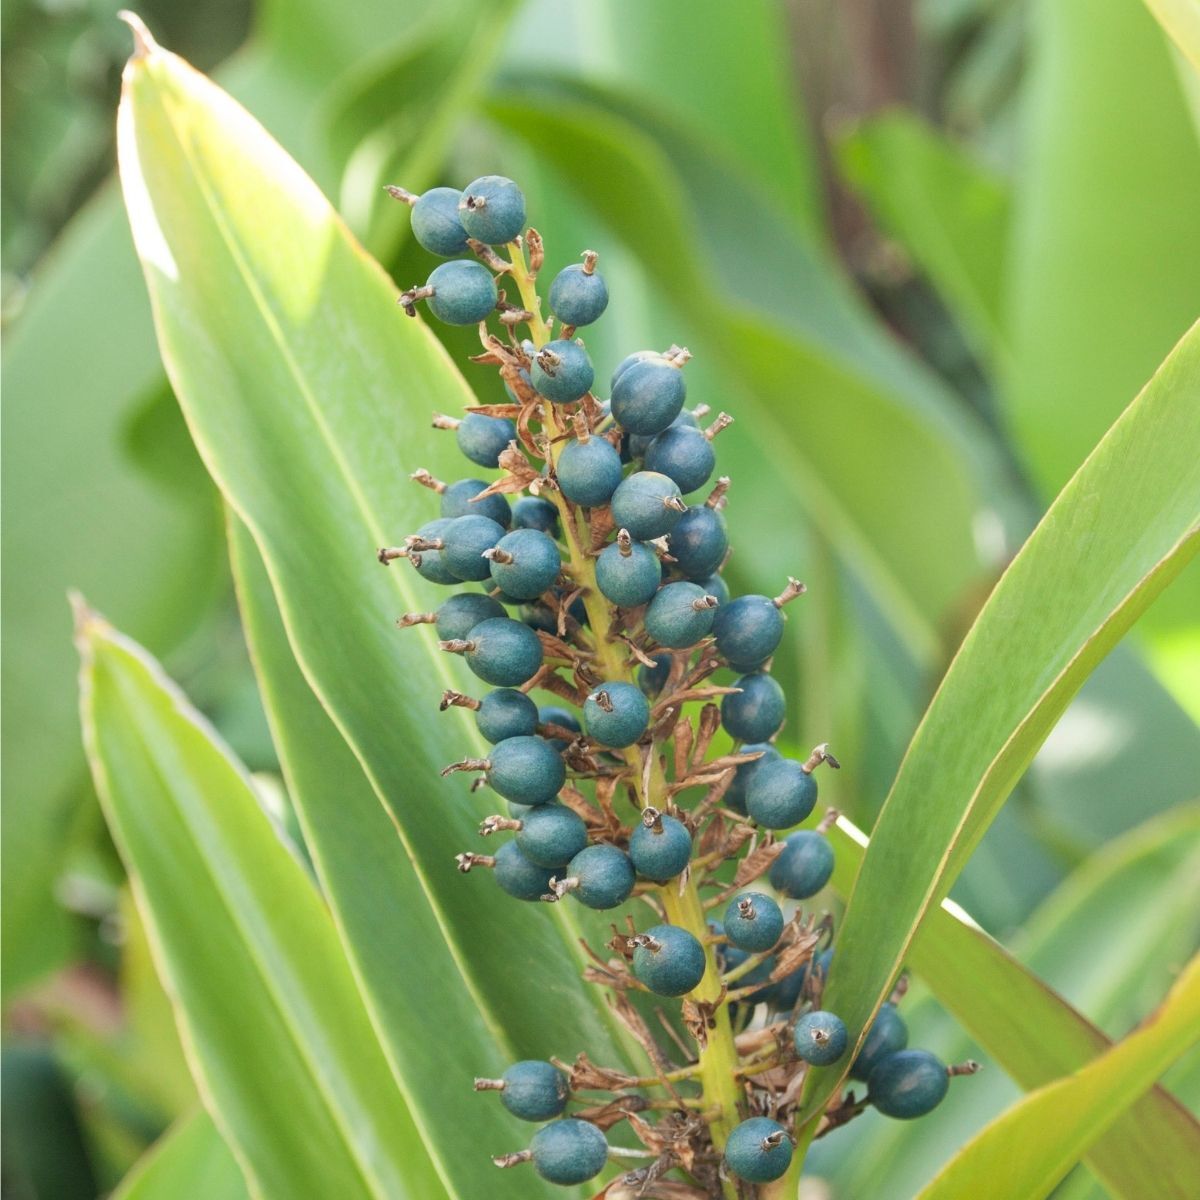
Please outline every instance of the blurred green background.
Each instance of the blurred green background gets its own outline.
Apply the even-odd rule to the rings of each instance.
[[[814,584],[779,665],[793,700],[789,739],[832,742],[844,764],[830,797],[868,829],[921,712],[990,586],[1049,501],[1200,311],[1200,164],[1196,75],[1139,0],[801,0],[733,6],[710,0],[446,3],[201,0],[187,7],[157,0],[138,9],[161,42],[221,79],[313,175],[401,286],[429,270],[381,184],[421,188],[497,170],[521,180],[555,271],[588,246],[600,251],[615,303],[588,341],[602,374],[630,350],[679,342],[693,348],[689,395],[737,418],[720,443],[721,468],[734,478],[729,514],[735,588],[772,590],[791,572]],[[4,1196],[73,1199],[107,1192],[194,1093],[82,761],[66,589],[73,587],[158,655],[263,781],[264,803],[290,822],[231,594],[220,507],[161,372],[144,289],[112,176],[114,112],[128,39],[114,0],[13,0],[3,8],[4,630],[3,743]],[[1200,572],[1193,566],[1083,689],[962,877],[954,897],[1112,1035],[1151,1007],[1198,934],[1194,862],[1173,839],[1170,811],[1200,793]],[[1016,1091],[995,1071],[957,1103],[954,1117],[913,1129],[866,1118],[813,1155],[838,1195],[903,1194]],[[954,1028],[918,993],[913,1006],[914,1042],[959,1054]],[[1197,1099],[1195,1062],[1167,1081]],[[422,178],[391,179],[390,163],[420,162]],[[460,362],[469,338],[439,327]],[[1087,1195],[1081,1174],[1063,1184],[1063,1195]]]

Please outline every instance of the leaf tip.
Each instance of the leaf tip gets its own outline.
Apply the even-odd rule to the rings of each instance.
[[[144,60],[160,48],[145,23],[137,14],[130,10],[122,9],[115,15],[131,29],[134,45],[131,61]]]
[[[74,626],[74,639],[81,652],[85,654],[89,644],[93,639],[94,635],[105,632],[110,628],[104,619],[87,601],[81,592],[72,588],[68,592],[68,600],[72,611]]]

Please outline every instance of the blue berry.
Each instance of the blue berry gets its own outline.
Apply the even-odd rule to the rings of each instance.
[[[496,522],[504,528],[508,528],[512,518],[512,511],[503,495],[492,494],[479,500],[474,499],[489,486],[483,480],[463,479],[446,486],[440,497],[440,511],[442,517],[452,519],[469,515],[476,515],[486,517]]]
[[[549,1182],[566,1186],[578,1185],[596,1176],[605,1167],[608,1156],[608,1145],[603,1133],[595,1124],[576,1118],[564,1118],[546,1125],[534,1134],[530,1143],[533,1166],[537,1173]]]
[[[496,542],[490,552],[490,573],[493,580],[508,596],[521,600],[532,600],[547,591],[557,579],[561,569],[561,556],[557,545],[550,536],[537,530],[519,529],[504,535]]]
[[[526,1060],[513,1064],[502,1075],[501,1101],[509,1112],[520,1119],[535,1122],[547,1121],[559,1115],[566,1109],[569,1093],[569,1084],[565,1074],[549,1062],[538,1060]]]
[[[797,900],[809,898],[821,890],[828,882],[834,867],[834,853],[828,841],[823,835],[811,830],[790,834],[784,844],[784,849],[772,863],[769,872],[770,884],[781,894]]]
[[[655,436],[646,448],[643,457],[645,468],[665,474],[675,480],[682,493],[687,494],[701,488],[710,477],[715,465],[715,456],[711,443],[704,433],[687,425],[676,422]]]
[[[882,1057],[872,1068],[868,1081],[868,1100],[884,1115],[899,1119],[913,1119],[926,1115],[940,1103],[948,1091],[949,1077],[945,1066],[932,1052],[918,1050],[900,1050]]]
[[[582,732],[581,724],[574,714],[565,708],[554,706],[544,706],[539,709],[539,723],[543,725],[553,724],[578,733]],[[547,740],[560,754],[568,745],[568,741],[560,737],[552,737]]]
[[[611,499],[611,511],[615,527],[625,529],[636,541],[646,541],[668,534],[675,526],[685,508],[677,485],[666,476],[654,472],[638,471],[626,477],[617,488]]]
[[[521,496],[512,507],[512,525],[514,529],[522,528],[535,529],[555,537],[558,531],[558,511],[552,503],[539,497]]]
[[[905,1049],[908,1043],[908,1031],[906,1023],[894,1004],[886,1001],[880,1008],[850,1069],[851,1077],[867,1082],[876,1066],[886,1057]]]
[[[629,897],[636,881],[634,868],[628,856],[617,847],[602,843],[589,846],[576,855],[565,868],[568,879],[576,881],[570,893],[588,908],[604,910],[617,907]]]
[[[522,819],[522,827],[516,836],[516,842],[526,857],[539,866],[559,868],[570,862],[588,843],[587,827],[582,819],[570,809],[558,803],[548,803],[532,808]]]
[[[661,884],[680,875],[689,863],[692,849],[692,839],[687,827],[676,818],[653,809],[646,809],[631,835],[629,846],[629,854],[635,868],[640,875]]]
[[[646,435],[656,434],[667,428],[681,412],[686,395],[686,384],[681,369],[659,354],[632,363],[614,377],[611,394],[612,413],[617,422],[630,433]]]
[[[670,675],[673,660],[671,655],[663,653],[651,656],[654,663],[653,667],[643,665],[638,668],[638,684],[644,694],[652,698],[660,694]]]
[[[652,927],[640,936],[633,952],[631,973],[655,994],[670,997],[679,997],[691,992],[701,982],[706,966],[706,956],[702,945],[690,932],[678,926],[667,924]]]
[[[661,581],[662,571],[661,563],[653,548],[642,543],[623,539],[604,548],[596,560],[595,567],[597,586],[606,599],[619,607],[632,608],[648,603],[653,597]]]
[[[602,277],[594,269],[595,256],[585,257],[585,263],[568,266],[559,273],[552,282],[549,293],[549,302],[551,310],[563,326],[579,327],[588,325],[596,321],[606,309],[609,297],[607,287]]]
[[[759,753],[760,757],[752,761],[740,764],[735,769],[733,778],[724,794],[723,801],[725,806],[742,815],[746,814],[746,792],[750,782],[759,767],[769,762],[778,760],[781,756],[779,751],[768,743],[752,743],[741,746],[740,753],[745,754]]]
[[[511,243],[524,229],[526,211],[524,194],[512,180],[496,175],[487,175],[472,181],[463,191],[458,207],[459,222],[470,237],[490,245]]]
[[[613,372],[610,381],[610,389],[615,386],[622,375],[632,366],[636,363],[661,357],[658,351],[644,350],[635,352],[625,357]]]
[[[746,1002],[753,1006],[762,1003],[772,1003],[779,984],[770,981],[770,976],[777,964],[775,957],[771,955],[748,972],[734,981],[730,986],[739,989],[746,987],[757,987],[746,998]],[[731,944],[719,948],[719,958],[723,971],[730,971],[742,965],[751,955]]]
[[[465,639],[474,627],[489,618],[503,618],[505,614],[502,606],[493,597],[478,593],[462,593],[450,597],[437,609],[435,629],[440,640]]]
[[[531,381],[538,394],[558,404],[572,403],[588,393],[594,380],[594,370],[591,360],[583,346],[576,341],[560,339],[548,343],[535,353],[530,366]]]
[[[812,812],[816,802],[818,790],[816,780],[797,760],[782,758],[762,765],[753,775],[746,789],[745,797],[747,813],[760,826],[770,829],[787,829],[799,824]]]
[[[482,736],[489,742],[494,744],[511,737],[533,735],[538,721],[537,706],[526,694],[504,687],[484,696],[475,712],[476,724]]]
[[[520,850],[514,840],[501,845],[495,856],[494,865],[495,879],[503,891],[514,898],[525,901],[538,901],[551,892],[550,881],[553,875],[553,870],[540,867],[530,862]]]
[[[457,446],[462,454],[476,464],[490,468],[497,468],[499,456],[518,435],[514,423],[506,418],[491,417],[481,413],[466,413],[455,430]]]
[[[563,449],[556,467],[556,474],[560,490],[567,499],[586,508],[607,504],[622,479],[622,466],[619,453],[607,438],[592,436],[586,441],[570,440]]]
[[[485,551],[492,549],[505,535],[505,530],[500,524],[487,517],[479,515],[467,515],[454,519],[443,534],[444,548],[442,552],[447,567],[459,580],[479,582],[489,578],[490,564],[484,556]]]
[[[730,591],[728,585],[719,574],[712,574],[706,579],[700,582],[705,592],[716,597],[720,605],[727,604],[730,600]]]
[[[757,892],[745,892],[734,897],[726,909],[723,922],[725,934],[733,945],[742,950],[753,953],[762,953],[773,948],[781,936],[784,925],[784,916],[779,906],[770,896]]]
[[[431,582],[442,585],[450,585],[458,582],[458,578],[452,572],[441,549],[411,551],[408,557],[421,576]],[[446,518],[439,518],[422,525],[416,532],[416,536],[424,540],[431,541],[443,539],[452,522]]]
[[[517,687],[526,682],[540,669],[543,659],[542,644],[536,633],[526,625],[507,617],[486,619],[470,630],[464,652],[468,666],[478,677],[491,684],[503,687]]]
[[[468,251],[467,234],[459,220],[458,209],[462,194],[457,190],[447,187],[439,187],[428,190],[418,198],[411,211],[411,225],[413,234],[418,243],[429,252],[445,258],[453,258]]]
[[[488,784],[505,799],[523,804],[534,805],[546,804],[554,799],[565,782],[565,765],[561,756],[541,736],[514,736],[495,745],[490,752],[486,774]]]
[[[676,561],[676,569],[691,580],[703,579],[714,573],[720,566],[728,550],[728,539],[724,520],[719,512],[704,504],[687,508],[669,535],[669,551]]]
[[[633,684],[618,681],[600,684],[588,695],[583,708],[584,722],[589,735],[602,745],[614,749],[620,749],[633,745],[646,731],[650,716],[650,707],[644,694]]]
[[[817,1066],[831,1065],[845,1054],[848,1040],[847,1030],[841,1019],[833,1013],[817,1010],[805,1014],[799,1018],[794,1029],[793,1040],[797,1055],[804,1061]]]
[[[647,633],[661,646],[677,649],[691,646],[706,636],[711,629],[715,604],[697,584],[686,582],[675,582],[662,587],[656,594],[647,608],[644,617],[644,625]]]
[[[764,1117],[754,1117],[742,1122],[731,1131],[725,1149],[725,1163],[733,1174],[750,1183],[765,1183],[779,1179],[788,1171],[793,1153],[793,1144],[783,1126],[774,1120]]]
[[[428,297],[428,306],[435,316],[444,323],[457,326],[473,325],[486,319],[496,306],[498,295],[494,277],[481,263],[470,260],[456,260],[439,265],[429,276],[425,286],[433,291]]]
[[[783,614],[773,600],[761,595],[743,595],[722,606],[714,621],[713,631],[717,640],[717,648],[734,670],[751,671],[757,668],[774,653],[782,638],[784,626]]]
[[[735,740],[746,742],[765,742],[775,735],[783,724],[786,714],[786,700],[781,686],[769,675],[761,671],[741,676],[734,685],[742,690],[724,696],[721,704],[722,722],[725,728]]]
[[[808,964],[799,968],[778,982],[773,1000],[773,1006],[779,1011],[789,1011],[794,1008],[802,993],[807,976],[810,970],[819,974],[823,980],[827,977],[830,963],[834,954],[831,946],[817,956]]]
[[[650,445],[659,434],[652,434],[648,435],[627,433],[628,448],[632,457],[639,458],[644,456]],[[668,428],[683,427],[699,431],[699,423],[694,414],[686,409],[682,409]],[[642,358],[655,356],[653,352],[642,352]],[[625,362],[631,365],[634,355]],[[614,386],[617,375],[613,375]]]

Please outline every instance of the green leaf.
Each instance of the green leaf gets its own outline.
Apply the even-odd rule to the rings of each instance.
[[[1200,7],[1192,0],[1145,0],[1146,5],[1163,28],[1170,36],[1195,71],[1200,71]]]
[[[1200,954],[1187,966],[1159,1009],[1123,1041],[1080,1070],[1029,1095],[984,1130],[952,1159],[920,1196],[920,1200],[945,1200],[984,1193],[995,1200],[1019,1200],[1049,1194],[1083,1152],[1107,1131],[1111,1124],[1151,1087],[1155,1079],[1200,1040]]]
[[[177,1122],[139,1161],[112,1195],[112,1200],[177,1200],[185,1196],[203,1196],[207,1200],[249,1200],[249,1193],[239,1167],[207,1112],[200,1111]]]
[[[232,517],[228,534],[243,621],[289,789],[326,898],[386,1053],[429,1150],[453,1195],[482,1196],[497,1188],[496,1169],[482,1149],[521,1148],[529,1132],[489,1094],[472,1098],[473,1076],[497,1076],[515,1059],[545,1056],[564,1048],[545,1036],[546,1020],[540,1005],[498,1013],[474,987],[442,919],[356,759],[313,694],[295,662],[259,554],[245,526]],[[463,1152],[463,1122],[444,1119],[449,1112],[468,1112],[472,1144],[481,1151]],[[563,1194],[530,1176],[522,1180],[522,1195]],[[449,1055],[441,1038],[427,1036],[432,1013],[454,1046]],[[481,942],[462,951],[487,962],[491,951]],[[460,904],[474,906],[474,895],[459,885]],[[398,919],[380,922],[379,913],[397,914]],[[506,967],[498,957],[490,965],[499,973]]]
[[[972,336],[977,349],[990,356],[1002,340],[1004,278],[1011,196],[1005,182],[912,112],[896,109],[867,118],[846,132],[835,145],[842,174],[868,204],[875,219],[888,234],[898,240],[932,281]]]
[[[1189,333],[1063,491],[995,589],[947,673],[912,742],[872,836],[871,846],[854,886],[839,942],[844,949],[831,973],[829,1004],[845,1018],[853,1044],[860,1038],[902,965],[926,911],[944,895],[1016,782],[1084,679],[1198,548],[1200,508],[1200,406],[1194,402],[1200,378],[1200,324]],[[806,1110],[807,1121],[838,1086],[839,1071],[816,1071]]]
[[[81,612],[77,636],[84,663],[81,684],[85,742],[106,818],[130,874],[160,973],[173,997],[184,1041],[205,1102],[257,1188],[264,1195],[320,1195],[373,1198],[438,1196],[440,1185],[380,1051],[327,912],[303,870],[278,839],[259,806],[247,776],[147,654],[89,613]]]
[[[440,783],[438,770],[481,747],[470,715],[460,708],[435,715],[440,689],[469,686],[463,664],[436,651],[430,627],[396,630],[397,613],[429,608],[435,591],[409,569],[380,567],[374,552],[430,519],[430,495],[401,476],[406,467],[453,468],[454,440],[426,432],[431,408],[454,412],[474,399],[429,330],[399,311],[394,286],[353,240],[314,185],[242,108],[175,57],[157,49],[131,65],[123,103],[119,144],[123,179],[157,319],[162,354],[202,455],[230,505],[250,529],[265,562],[296,660],[394,817],[401,841],[476,992],[504,1015],[527,1012],[530,994],[542,995],[543,1036],[569,1054],[581,1040],[598,1053],[619,1054],[610,1015],[593,988],[582,993],[578,977],[583,961],[571,906],[492,905],[494,883],[481,871],[465,879],[455,870],[455,853],[478,845],[477,824],[495,803],[458,780]]]
[[[1024,98],[1024,144],[1015,186],[1007,302],[1011,362],[1002,379],[1012,426],[1033,479],[1047,498],[1062,486],[1149,373],[1197,316],[1196,281],[1200,274],[1200,146],[1166,39],[1141,0],[1115,0],[1099,9],[1087,0],[1063,0],[1031,9],[1030,67]],[[1184,672],[1161,675],[1200,720],[1200,572],[1199,568],[1149,613],[1139,632],[1157,645],[1154,660],[1186,654]]]
[[[945,901],[930,911],[912,943],[907,963],[973,1038],[1023,1088],[1030,1091],[1082,1067],[1112,1046],[1103,1032],[968,918],[957,906]],[[1135,1103],[1089,1151],[1086,1161],[1116,1195],[1131,1200],[1181,1200],[1200,1191],[1200,1124],[1165,1090],[1155,1087]],[[1116,891],[1123,901],[1124,917],[1119,923],[1105,912],[1111,940],[1127,924],[1135,937],[1147,931],[1129,916],[1146,911],[1125,888],[1113,889],[1113,873],[1127,864],[1107,863],[1101,878],[1073,881],[1070,898],[1064,894],[1042,909],[1034,924],[1050,930],[1083,899],[1094,901],[1101,890]],[[1172,850],[1178,866],[1168,877],[1182,894],[1200,866],[1200,806],[1192,806],[1156,822],[1152,844]],[[863,860],[867,838],[843,817],[830,835],[837,855],[833,885],[848,896]],[[1060,960],[1077,941],[1096,949],[1073,927],[1039,956]],[[1167,865],[1159,855],[1148,864],[1160,878]],[[1128,971],[1124,983],[1133,984],[1141,971]],[[1104,959],[1120,950],[1110,945]],[[1075,969],[1066,972],[1074,979],[1082,973]]]

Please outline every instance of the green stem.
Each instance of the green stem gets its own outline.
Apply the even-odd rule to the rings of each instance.
[[[658,889],[659,897],[670,923],[688,930],[705,947],[706,971],[690,999],[714,1006],[713,1023],[699,1055],[698,1076],[708,1110],[705,1115],[714,1145],[720,1150],[739,1119],[738,1059],[727,1005],[722,1000],[720,975],[714,948],[707,940],[709,931],[694,876],[681,890],[676,880]],[[591,534],[581,510],[574,509],[556,489],[548,491],[559,512],[568,552],[570,573],[582,591],[582,598],[595,639],[596,659],[607,680],[635,683],[627,650],[611,636],[611,610],[595,583],[594,559],[590,556]],[[522,247],[514,243],[509,246],[512,280],[516,285],[524,308],[533,315],[528,325],[534,346],[544,345],[549,338],[534,280],[530,277]],[[644,788],[641,757],[637,747],[630,747],[621,752],[631,771],[631,782],[638,806],[667,807],[667,784],[657,750],[652,755],[648,789]],[[553,404],[543,404],[543,429],[549,440],[549,455],[553,466],[561,450],[561,427]],[[733,1200],[737,1195],[732,1181],[723,1185],[726,1196]]]

